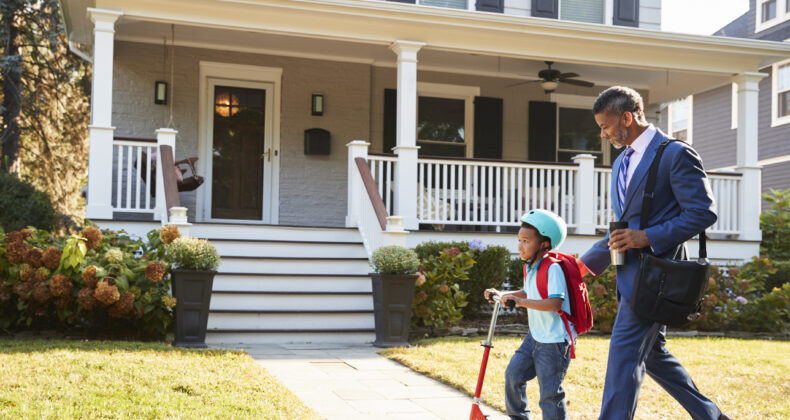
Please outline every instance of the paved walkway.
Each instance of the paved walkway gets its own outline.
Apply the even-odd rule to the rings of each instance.
[[[262,366],[288,388],[318,415],[329,420],[373,419],[377,420],[404,419],[414,420],[431,419],[462,420],[468,419],[473,398],[375,353],[378,349],[372,346],[354,346],[317,344],[234,346],[234,348],[247,352]],[[488,414],[490,420],[508,419],[503,413],[487,406],[482,406],[483,414]]]

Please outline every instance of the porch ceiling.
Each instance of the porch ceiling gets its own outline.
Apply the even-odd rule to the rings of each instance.
[[[649,103],[658,103],[727,83],[734,74],[757,71],[765,65],[790,56],[790,44],[730,38],[677,34],[639,29],[399,4],[394,2],[362,0],[171,0],[165,2],[157,0],[96,0],[95,7],[121,11],[125,14],[116,26],[118,39],[160,43],[169,35],[169,23],[177,23],[176,44],[359,62],[382,66],[395,66],[395,56],[387,47],[396,40],[422,41],[427,45],[419,54],[419,69],[487,75],[511,79],[531,80],[547,59],[558,63],[554,66],[565,72],[573,71],[598,85],[626,84],[649,91]],[[69,31],[73,38],[86,33],[79,19],[67,19],[75,24]],[[73,14],[73,3],[85,4],[85,0],[62,0],[65,14]]]

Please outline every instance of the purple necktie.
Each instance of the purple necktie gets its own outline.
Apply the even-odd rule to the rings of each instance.
[[[624,151],[624,156],[621,162],[618,177],[618,181],[617,185],[619,202],[621,211],[624,211],[626,192],[627,186],[626,181],[628,169],[630,158],[635,149],[629,147]]]

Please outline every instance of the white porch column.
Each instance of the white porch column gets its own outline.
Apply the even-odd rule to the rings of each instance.
[[[369,143],[363,140],[354,140],[347,144],[348,153],[347,194],[347,213],[345,227],[357,227],[362,210],[363,201],[366,197],[365,189],[355,161],[356,157],[361,157],[367,160]]]
[[[114,23],[123,13],[114,11],[89,8],[88,12],[94,25],[93,60],[91,106],[91,124],[89,128],[89,156],[88,189],[86,211],[86,217],[90,219],[112,219],[113,215],[112,201],[112,177],[114,128],[111,123],[112,107],[112,90]]]
[[[396,245],[406,247],[406,238],[409,232],[404,229],[403,220],[400,216],[387,216],[386,229],[383,233],[383,243],[379,246],[385,246]]]
[[[738,204],[740,239],[759,241],[761,237],[760,223],[759,219],[761,208],[761,167],[758,163],[758,102],[759,82],[766,74],[757,72],[741,73],[733,78],[733,82],[737,83],[738,87],[737,97],[738,103],[737,152],[737,162],[736,169],[743,174],[740,184]]]
[[[168,128],[161,128],[156,131],[157,145],[156,156],[156,199],[154,213],[154,220],[161,220],[165,223],[168,219],[168,210],[166,205],[166,201],[164,183],[163,170],[172,170],[172,168],[163,168],[162,163],[162,159],[159,146],[163,145],[167,145],[171,146],[173,154],[173,159],[175,162],[175,142],[178,131]]]
[[[573,157],[573,161],[578,165],[578,170],[575,181],[574,214],[577,226],[575,230],[575,234],[591,235],[595,235],[595,218],[597,207],[596,203],[598,198],[594,194],[594,185],[595,179],[594,166],[595,156],[588,154],[581,154]]]
[[[398,55],[397,66],[397,102],[396,131],[396,146],[393,150],[398,157],[395,173],[394,214],[403,218],[403,225],[405,229],[414,230],[418,229],[417,210],[416,206],[417,188],[416,181],[418,149],[416,145],[417,103],[417,53],[425,44],[420,42],[398,41],[391,45],[391,50]]]

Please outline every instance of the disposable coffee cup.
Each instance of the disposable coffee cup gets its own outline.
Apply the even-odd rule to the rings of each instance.
[[[616,266],[625,265],[625,252],[618,252],[613,249],[610,249],[611,264]],[[610,222],[609,231],[610,234],[616,230],[620,229],[624,229],[628,228],[628,223],[621,221],[614,222]]]

